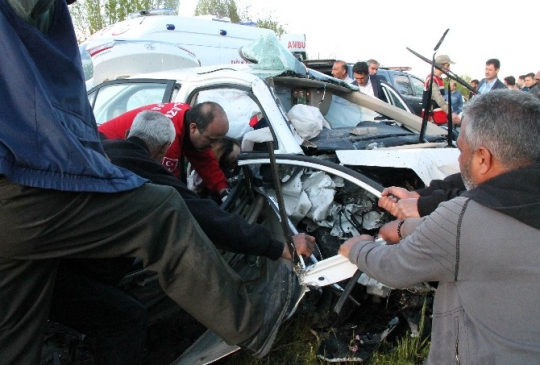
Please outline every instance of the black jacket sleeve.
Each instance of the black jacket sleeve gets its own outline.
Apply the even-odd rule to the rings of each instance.
[[[216,202],[210,199],[202,199],[197,194],[190,190],[177,178],[168,171],[158,162],[153,160],[143,142],[133,137],[123,141],[103,141],[105,151],[114,164],[126,168],[158,185],[166,185],[175,188],[181,195],[194,218],[217,248],[233,252],[265,256],[276,261],[282,254],[284,247],[284,243],[274,239],[271,231],[259,224],[250,224],[240,215],[227,212],[221,209]]]
[[[442,202],[450,200],[458,196],[466,190],[460,173],[455,173],[457,174],[450,175],[443,180],[432,180],[429,187],[417,190],[415,191],[421,196],[418,200],[418,210],[421,217],[431,214],[438,206]]]

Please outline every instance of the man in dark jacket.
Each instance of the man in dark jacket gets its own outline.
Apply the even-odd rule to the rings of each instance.
[[[353,73],[355,80],[351,84],[358,86],[361,92],[387,102],[382,91],[380,80],[377,75],[370,75],[369,70],[369,65],[365,62],[356,62],[353,66]]]
[[[497,59],[490,59],[486,61],[485,74],[485,78],[480,81],[478,88],[478,93],[482,94],[488,92],[492,90],[501,89],[507,89],[503,82],[498,79],[498,73],[500,69],[500,61]]]
[[[51,310],[51,319],[73,328],[95,338],[96,348],[96,356],[100,364],[133,363],[140,361],[146,332],[146,309],[130,296],[115,287],[119,282],[132,268],[134,258],[61,260]],[[241,216],[221,210],[213,200],[202,199],[189,189],[165,167],[160,163],[173,140],[164,138],[168,126],[172,128],[172,122],[164,115],[159,112],[145,110],[136,115],[127,140],[107,140],[103,141],[105,151],[112,162],[150,180],[154,184],[171,186],[179,192],[195,219],[217,247],[229,251],[264,256],[276,261],[279,257],[292,258],[287,245],[272,238],[272,232],[258,224],[249,224]],[[310,256],[314,247],[314,238],[304,234],[299,234],[293,237],[297,253]],[[174,136],[174,128],[169,135]]]

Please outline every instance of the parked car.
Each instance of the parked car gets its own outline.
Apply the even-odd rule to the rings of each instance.
[[[368,347],[354,355],[364,360],[399,323],[411,323],[414,334],[425,298],[433,294],[428,285],[420,285],[410,290],[392,290],[363,275],[359,283],[351,279],[357,268],[337,253],[340,244],[351,235],[375,232],[392,217],[377,207],[377,201],[384,186],[399,185],[413,189],[425,186],[429,181],[458,171],[457,148],[448,148],[446,131],[432,124],[426,126],[426,136],[420,136],[421,122],[419,117],[401,108],[363,94],[354,86],[305,67],[289,52],[284,52],[271,39],[242,50],[242,55],[254,64],[212,66],[152,73],[106,82],[91,89],[88,94],[98,123],[102,123],[121,113],[146,104],[165,102],[184,102],[192,105],[209,100],[220,102],[229,116],[231,137],[242,139],[243,151],[239,158],[239,171],[232,181],[232,190],[222,207],[268,227],[279,240],[294,232],[308,232],[317,238],[318,249],[312,257],[295,263],[299,281],[309,289],[298,307],[317,312],[319,330],[339,329],[331,332],[358,335]],[[239,350],[236,346],[228,346],[209,331],[200,337],[190,334],[190,348],[176,336],[172,342],[158,330],[159,363],[183,364],[208,363]],[[148,307],[149,325],[154,326],[170,316],[171,305],[164,306],[155,275],[144,270],[135,270],[121,283],[121,288],[138,298]],[[243,255],[224,253],[225,258],[235,270],[245,275],[260,266],[261,260]],[[347,324],[353,314],[368,315],[370,324],[361,333]],[[249,125],[250,117],[259,113],[266,123],[266,127],[255,130]],[[304,126],[315,121],[321,125],[314,135],[306,136]],[[326,346],[320,350],[322,359],[333,361]],[[305,110],[310,117],[302,120],[299,111]],[[386,90],[399,101],[401,97],[391,89]],[[178,308],[172,305],[174,316],[178,318]],[[361,300],[363,311],[355,311]],[[350,299],[339,303],[341,296]]]
[[[421,78],[407,72],[410,71],[410,67],[380,67],[377,73],[378,76],[388,83],[400,93],[403,98],[408,104],[416,115],[420,116],[422,111],[422,101],[424,82]],[[317,70],[327,75],[331,75],[331,68],[336,59],[322,59],[320,60],[307,60],[303,63],[308,67]],[[349,76],[354,79],[352,68],[355,63],[347,63]]]

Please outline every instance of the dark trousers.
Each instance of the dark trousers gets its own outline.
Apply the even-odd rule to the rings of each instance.
[[[243,342],[255,334],[260,327],[264,313],[264,306],[259,297],[248,293],[242,280],[225,262],[194,220],[178,193],[171,187],[148,184],[131,191],[113,194],[59,191],[24,187],[0,178],[0,348],[2,364],[37,364],[40,354],[44,325],[48,315],[59,259],[63,257],[79,258],[140,257],[148,270],[157,272],[160,284],[165,293],[196,319],[231,345]]]
[[[75,267],[82,260],[73,259],[65,259],[60,264],[56,279],[50,315],[50,319],[68,326],[94,339],[95,343],[95,363],[102,365],[115,365],[138,364],[142,361],[147,322],[147,312],[145,307],[133,297],[112,285],[94,277],[83,268]],[[105,259],[97,259],[94,261],[101,261]],[[66,261],[73,261],[66,265]]]

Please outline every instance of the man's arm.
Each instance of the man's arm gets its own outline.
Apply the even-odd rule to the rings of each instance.
[[[186,158],[191,164],[193,168],[202,179],[208,189],[216,193],[221,193],[223,190],[228,188],[227,180],[214,155],[210,149],[204,151],[200,151],[184,146],[184,154]]]
[[[343,244],[344,248],[340,248],[340,254],[346,254],[350,261],[356,265],[369,276],[388,286],[396,288],[405,288],[424,281],[453,281],[456,275],[457,262],[456,243],[458,224],[462,215],[467,199],[459,198],[444,203],[432,214],[409,236],[396,245],[380,245],[370,240],[365,236],[354,237]]]
[[[417,194],[421,196],[427,196],[432,194],[436,190],[445,190],[456,189],[464,191],[466,188],[460,173],[456,173],[446,177],[442,180],[432,180],[429,186],[425,188],[415,190]]]

